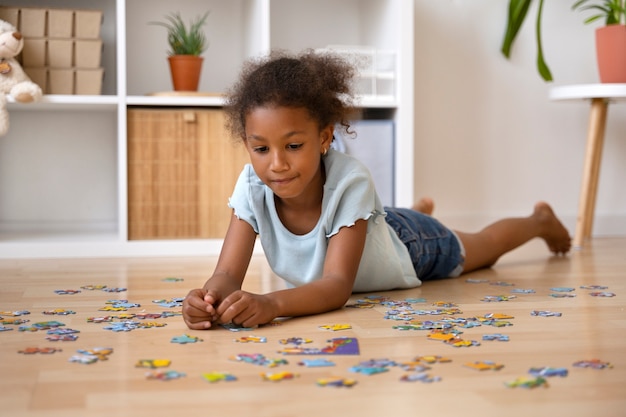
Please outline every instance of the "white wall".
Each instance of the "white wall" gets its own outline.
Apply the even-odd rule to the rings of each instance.
[[[511,60],[507,61],[499,52],[506,21],[508,0],[416,0],[416,79],[416,196],[429,195],[436,200],[436,216],[451,226],[469,231],[499,217],[526,215],[537,200],[550,201],[573,235],[577,211],[590,103],[583,101],[551,102],[548,97],[550,87],[558,85],[598,82],[595,60],[594,30],[597,25],[583,25],[584,14],[570,10],[573,1],[545,0],[543,21],[544,52],[555,79],[554,83],[545,83],[536,72],[534,28],[537,4],[533,6],[514,47]],[[594,235],[626,235],[626,196],[624,185],[626,175],[626,101],[610,105],[597,200]]]

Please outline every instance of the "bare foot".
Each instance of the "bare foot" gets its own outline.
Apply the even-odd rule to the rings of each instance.
[[[542,231],[539,236],[546,242],[551,252],[558,255],[568,253],[571,247],[571,239],[567,230],[556,216],[551,207],[546,202],[538,202],[534,208],[533,216],[538,220]]]
[[[432,214],[434,210],[434,202],[431,198],[427,197],[422,197],[418,202],[413,205],[412,209],[418,212],[429,215],[433,215]]]

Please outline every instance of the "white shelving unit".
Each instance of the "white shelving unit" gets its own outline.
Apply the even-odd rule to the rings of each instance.
[[[223,103],[221,97],[163,97],[150,94],[172,90],[167,62],[165,29],[149,24],[174,10],[189,18],[209,10],[207,33],[210,41],[203,68],[200,90],[219,93],[224,91],[236,80],[243,61],[278,48],[297,51],[307,48],[323,48],[329,45],[359,45],[396,52],[395,99],[368,96],[360,102],[367,114],[393,120],[395,124],[395,192],[397,205],[407,206],[413,203],[414,29],[414,4],[407,0],[184,0],[173,3],[168,0],[4,0],[3,6],[96,9],[105,12],[101,35],[104,45],[102,63],[105,70],[102,96],[70,96],[48,95],[38,104],[8,103],[11,125],[9,133],[0,139],[0,258],[130,256],[218,254],[222,240],[175,240],[129,241],[127,235],[126,113],[129,106],[220,107]]]

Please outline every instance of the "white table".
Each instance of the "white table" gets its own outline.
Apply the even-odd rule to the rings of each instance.
[[[585,156],[579,204],[579,208],[573,245],[579,248],[583,246],[585,241],[591,236],[597,191],[597,189],[608,106],[609,102],[626,98],[626,84],[610,84],[591,84],[571,85],[554,87],[550,90],[549,97],[553,100],[590,100],[591,104]]]

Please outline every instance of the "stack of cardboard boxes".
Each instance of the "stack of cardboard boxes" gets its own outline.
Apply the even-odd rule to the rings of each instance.
[[[97,10],[77,10],[67,9],[0,7],[0,18],[13,24],[24,37],[24,48],[21,55],[21,63],[25,71],[33,81],[39,85],[46,94],[62,94],[95,95],[101,94],[104,71],[101,65],[103,43],[100,35],[103,13]]]

